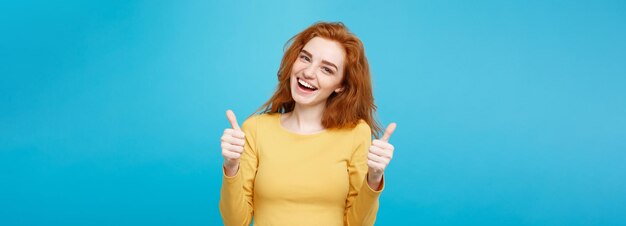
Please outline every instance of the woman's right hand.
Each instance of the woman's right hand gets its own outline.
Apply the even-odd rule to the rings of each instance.
[[[245,134],[241,130],[238,124],[235,114],[231,110],[227,110],[226,115],[230,123],[232,128],[228,128],[224,130],[224,134],[221,138],[222,155],[224,158],[224,163],[223,165],[226,176],[233,176],[237,173],[239,166],[239,161],[242,154],[244,150],[245,138]]]

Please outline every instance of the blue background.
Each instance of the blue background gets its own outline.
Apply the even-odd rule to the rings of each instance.
[[[276,74],[286,40],[316,21],[342,21],[363,40],[371,66],[379,117],[383,123],[398,122],[398,128],[391,139],[397,151],[386,172],[387,182],[381,201],[377,225],[626,225],[626,4],[622,1],[587,1],[351,1],[262,2],[154,1],[4,1],[0,7],[0,225],[220,225],[218,206],[221,171],[219,137],[228,124],[223,112],[232,108],[241,122],[271,96],[276,84]]]

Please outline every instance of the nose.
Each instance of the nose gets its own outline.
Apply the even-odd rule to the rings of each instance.
[[[315,66],[314,64],[310,64],[303,72],[304,77],[308,79],[311,79],[315,77]]]

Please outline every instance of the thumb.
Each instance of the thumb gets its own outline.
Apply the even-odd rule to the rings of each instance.
[[[235,115],[233,111],[231,110],[227,110],[226,113],[227,118],[230,123],[232,128],[236,130],[241,130],[238,123]]]
[[[381,139],[387,143],[390,138],[390,137],[396,128],[396,123],[390,123],[387,127],[382,138]]]

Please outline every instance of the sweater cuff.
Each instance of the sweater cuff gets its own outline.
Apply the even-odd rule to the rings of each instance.
[[[235,183],[241,180],[241,178],[240,173],[241,169],[238,169],[235,175],[231,176],[228,176],[226,175],[224,167],[222,166],[223,181],[230,184]]]
[[[376,198],[378,198],[384,189],[385,185],[385,177],[383,174],[381,181],[380,188],[381,189],[377,191],[371,188],[367,180],[367,176],[365,177],[361,191],[361,194],[366,194],[371,197]]]

